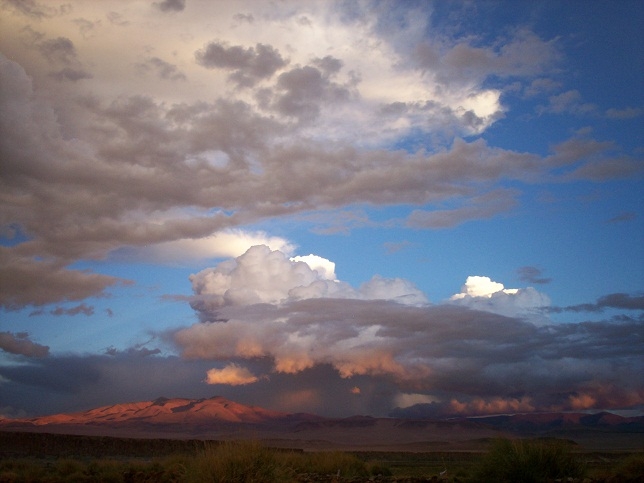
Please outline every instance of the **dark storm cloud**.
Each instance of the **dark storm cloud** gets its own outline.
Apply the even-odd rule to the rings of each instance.
[[[0,350],[13,354],[29,357],[35,357],[39,358],[47,356],[49,353],[49,347],[34,342],[29,339],[29,334],[25,332],[16,333],[6,332],[0,332]]]
[[[160,2],[153,2],[153,6],[164,12],[170,12],[175,11],[173,12],[183,11],[185,8],[186,0],[164,0]]]
[[[442,412],[496,412],[516,407],[526,410],[555,410],[594,407],[616,407],[640,403],[644,397],[644,386],[631,376],[644,369],[642,354],[642,321],[633,319],[537,326],[519,319],[455,306],[403,306],[394,302],[332,299],[309,299],[278,306],[256,305],[245,307],[229,307],[218,310],[219,321],[199,324],[175,332],[174,339],[184,356],[191,359],[253,361],[259,359],[273,361],[272,373],[295,374],[319,365],[331,365],[340,376],[349,380],[357,376],[364,376],[388,383],[402,392],[416,392],[444,402]]]
[[[224,42],[211,42],[202,49],[196,52],[195,56],[198,63],[207,68],[220,68],[234,71],[229,78],[240,86],[251,87],[260,80],[271,77],[275,72],[288,64],[288,60],[283,59],[279,52],[271,46],[258,43],[255,47],[231,46]]]
[[[523,266],[525,267],[520,267],[517,271],[520,280],[526,282],[534,284],[549,284],[553,279],[549,278],[542,277],[542,272],[539,268],[532,266]]]

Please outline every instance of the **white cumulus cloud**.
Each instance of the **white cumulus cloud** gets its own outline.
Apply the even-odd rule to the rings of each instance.
[[[550,305],[550,300],[547,295],[538,291],[532,287],[522,288],[506,288],[502,283],[496,282],[485,276],[469,276],[459,292],[450,297],[449,302],[454,304],[468,307],[473,309],[486,311],[513,317],[524,317],[535,323],[543,323],[548,320],[542,313],[542,308]]]

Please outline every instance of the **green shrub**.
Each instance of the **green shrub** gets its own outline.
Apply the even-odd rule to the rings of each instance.
[[[498,439],[494,442],[488,454],[484,456],[475,472],[475,481],[488,482],[488,481],[507,482],[539,483],[550,479],[565,478],[581,478],[585,472],[585,465],[570,453],[569,447],[563,443],[538,441]]]
[[[264,482],[282,481],[281,475],[278,469],[274,452],[253,441],[235,441],[207,446],[201,454],[195,457],[194,461],[186,469],[186,480],[196,482],[220,482],[241,483]]]

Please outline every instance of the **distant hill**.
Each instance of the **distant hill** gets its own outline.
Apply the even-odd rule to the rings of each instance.
[[[494,437],[554,437],[574,441],[587,448],[642,449],[644,445],[644,417],[624,417],[606,412],[593,414],[579,413],[539,413],[455,418],[444,420],[426,419],[378,418],[367,416],[354,416],[347,418],[329,418],[303,413],[293,414],[240,404],[222,397],[204,399],[162,398],[151,401],[126,403],[102,407],[81,412],[22,419],[0,419],[0,430],[130,437],[140,438],[203,439],[234,439],[253,438],[272,441],[276,445],[314,449],[339,448],[422,451],[440,448],[448,450],[475,450]]]

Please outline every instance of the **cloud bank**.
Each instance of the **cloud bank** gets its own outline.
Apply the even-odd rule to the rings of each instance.
[[[192,303],[202,322],[173,332],[172,339],[185,359],[237,363],[210,372],[217,384],[254,384],[260,379],[241,365],[262,363],[264,378],[276,374],[296,376],[319,367],[331,367],[340,379],[367,377],[386,382],[397,391],[390,401],[429,401],[395,413],[399,415],[439,415],[515,411],[580,409],[637,405],[644,401],[644,387],[631,376],[643,363],[639,349],[642,318],[623,318],[610,321],[567,324],[551,324],[541,312],[550,300],[533,288],[509,289],[485,276],[469,276],[461,291],[442,304],[433,305],[407,281],[376,278],[355,289],[341,281],[328,279],[305,264],[264,246],[256,246],[241,256],[191,276],[196,299]],[[601,301],[624,307],[637,305],[637,297],[604,297]]]

